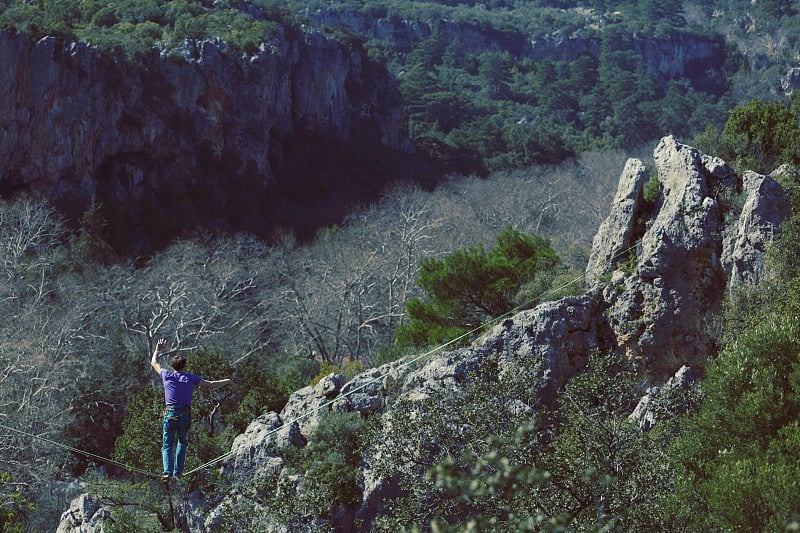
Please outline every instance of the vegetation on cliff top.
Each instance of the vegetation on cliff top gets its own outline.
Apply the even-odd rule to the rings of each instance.
[[[722,0],[700,4],[677,1],[544,0],[540,1],[498,0],[490,2],[401,2],[388,0],[324,2],[148,0],[74,2],[70,0],[41,0],[34,2],[8,1],[3,4],[0,26],[39,36],[47,34],[85,40],[108,50],[119,50],[133,58],[153,51],[179,51],[185,39],[218,39],[237,53],[255,53],[260,49],[270,50],[287,26],[305,31],[319,30],[350,47],[365,47],[398,78],[405,103],[402,129],[420,150],[461,173],[482,173],[540,163],[558,163],[586,149],[633,148],[668,131],[684,139],[700,133],[710,124],[721,128],[736,99],[764,93],[753,83],[749,93],[741,88],[752,66],[733,45],[723,46],[712,56],[677,75],[648,68],[633,42],[651,39],[674,47],[687,40],[723,41],[715,31],[727,31],[749,21],[743,40],[771,31],[780,33],[785,54],[768,59],[776,65],[787,65],[800,35],[793,3],[779,0],[748,5]],[[592,45],[568,59],[532,60],[524,50],[532,38],[568,46],[573,38]],[[484,44],[464,41],[463,31],[481,34]],[[372,28],[378,19],[393,30],[379,36]]]

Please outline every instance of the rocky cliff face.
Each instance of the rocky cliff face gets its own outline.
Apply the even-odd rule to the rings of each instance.
[[[396,419],[408,415],[399,405],[416,405],[416,414],[423,419],[432,399],[444,404],[459,395],[471,375],[497,379],[522,374],[534,400],[502,407],[519,415],[537,418],[542,406],[553,405],[566,381],[582,369],[591,350],[619,351],[641,359],[649,387],[632,416],[646,429],[656,422],[648,404],[667,389],[685,386],[700,375],[706,359],[716,353],[709,322],[729,292],[742,284],[756,284],[765,274],[765,252],[789,212],[787,197],[773,177],[747,173],[741,178],[724,162],[666,136],[654,151],[654,171],[633,158],[626,163],[610,213],[597,233],[585,275],[588,292],[523,311],[497,325],[466,348],[393,362],[365,373],[346,383],[336,374],[295,393],[281,413],[269,413],[252,422],[245,433],[237,437],[221,473],[230,488],[222,495],[192,494],[188,521],[192,531],[218,531],[226,511],[256,486],[281,490],[298,485],[298,475],[286,470],[282,454],[289,448],[306,446],[321,419],[334,412],[359,412],[365,417],[382,417],[381,432],[375,436],[361,467],[364,481],[360,503],[330,515],[339,531],[364,531],[392,498],[402,493],[390,474],[374,466],[378,458],[393,457]],[[656,199],[644,197],[645,183],[657,176],[661,189]],[[266,518],[271,531],[292,531],[278,516]]]
[[[723,37],[702,37],[686,35],[673,35],[660,38],[635,38],[630,40],[631,49],[641,56],[644,64],[648,70],[656,74],[665,86],[669,80],[681,77],[690,79],[695,86],[705,87],[704,78],[708,70],[720,68],[724,62],[725,46]],[[530,46],[525,55],[535,60],[572,61],[583,55],[598,57],[601,49],[601,40],[591,32],[577,32],[571,35],[565,35],[558,30],[550,34],[530,40]]]
[[[150,56],[136,64],[87,46],[50,37],[32,43],[24,36],[0,32],[0,162],[0,192],[32,191],[44,194],[73,216],[81,212],[93,197],[106,205],[112,221],[130,230],[157,215],[161,225],[190,226],[189,222],[212,226],[215,219],[233,228],[247,224],[246,216],[269,219],[268,212],[280,206],[275,197],[297,185],[285,182],[298,174],[289,171],[296,160],[304,160],[299,150],[289,151],[288,144],[302,145],[303,138],[320,138],[345,144],[363,141],[390,149],[402,148],[399,130],[400,99],[392,79],[360,51],[353,51],[314,32],[286,32],[284,37],[251,57],[236,57],[220,42],[187,42],[175,57]],[[346,185],[324,183],[336,177],[321,175],[306,191],[309,198]]]

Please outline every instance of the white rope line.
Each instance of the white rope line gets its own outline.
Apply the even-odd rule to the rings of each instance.
[[[284,429],[289,428],[293,424],[300,421],[325,408],[363,389],[376,382],[384,379],[394,372],[411,365],[418,361],[484,329],[489,326],[500,322],[510,315],[515,314],[538,299],[561,290],[584,278],[583,274],[557,287],[540,294],[535,297],[499,316],[487,321],[455,338],[428,351],[420,354],[387,371],[382,374],[367,381],[359,386],[324,403],[284,423],[280,426],[269,431],[263,437],[268,437]],[[234,454],[232,450],[185,473],[187,476],[193,473],[223,461]],[[615,258],[625,254],[638,245],[634,245],[616,255]]]
[[[1,424],[0,428],[43,441],[63,449],[112,464],[133,472],[139,473],[149,477],[158,477],[158,475],[130,465],[125,464],[115,460],[105,457],[58,442],[48,438]]]

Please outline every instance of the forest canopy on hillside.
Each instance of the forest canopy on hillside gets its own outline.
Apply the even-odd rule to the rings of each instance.
[[[704,3],[647,0],[635,2],[498,0],[490,2],[355,0],[338,2],[137,0],[76,2],[70,0],[6,1],[0,7],[0,26],[34,36],[51,35],[80,39],[135,60],[153,53],[179,54],[186,39],[218,39],[235,54],[272,53],[274,42],[288,31],[319,31],[349,47],[366,48],[373,59],[383,63],[398,80],[404,99],[403,131],[421,151],[460,173],[483,173],[541,163],[558,163],[582,151],[596,149],[632,149],[667,132],[687,139],[711,126],[722,127],[732,106],[771,89],[777,70],[790,64],[800,38],[797,9],[792,2],[780,0],[751,3],[718,0]],[[650,40],[673,46],[691,38],[721,46],[716,56],[706,61],[700,70],[667,75],[647,66],[634,43]],[[541,46],[587,46],[586,50],[564,58],[534,59],[526,47],[538,39]],[[764,36],[781,40],[781,55],[775,56]],[[738,47],[724,38],[736,37]]]

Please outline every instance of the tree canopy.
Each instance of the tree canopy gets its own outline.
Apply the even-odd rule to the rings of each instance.
[[[531,304],[545,287],[523,294],[529,301],[519,302],[523,286],[532,287],[541,278],[550,279],[560,262],[548,240],[538,236],[527,235],[507,226],[497,237],[494,248],[487,252],[482,245],[456,250],[443,259],[426,258],[421,261],[418,284],[427,294],[428,299],[412,298],[406,305],[409,322],[398,327],[396,336],[399,346],[420,346],[448,341],[479,326],[488,319],[503,315],[520,303]]]

